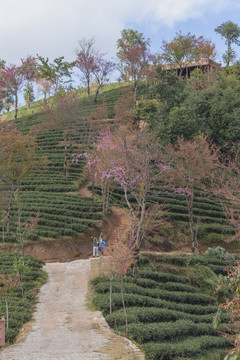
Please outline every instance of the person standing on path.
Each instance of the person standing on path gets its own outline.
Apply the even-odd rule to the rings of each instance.
[[[101,234],[99,238],[99,249],[101,252],[102,257],[104,253],[105,243],[102,233]]]
[[[93,245],[93,257],[96,257],[94,256],[98,257],[99,242],[97,238],[95,237],[90,238],[92,239]]]

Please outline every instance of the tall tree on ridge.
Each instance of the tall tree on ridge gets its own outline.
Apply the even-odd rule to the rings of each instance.
[[[130,29],[123,29],[121,32],[121,37],[117,41],[117,46],[118,50],[117,52],[117,56],[119,60],[119,69],[121,73],[121,78],[126,81],[130,80],[133,84],[134,88],[135,100],[136,102],[136,97],[137,89],[139,82],[146,74],[147,69],[149,64],[150,56],[149,49],[150,43],[150,39],[145,39],[142,33],[140,33],[136,30]]]
[[[240,27],[236,24],[231,21],[228,21],[223,23],[216,28],[215,27],[215,32],[219,33],[225,40],[225,42],[227,46],[227,50],[223,56],[224,62],[225,62],[227,67],[228,67],[230,63],[236,56],[235,52],[234,51],[231,46],[233,44],[240,45],[240,39],[239,41],[240,33]]]

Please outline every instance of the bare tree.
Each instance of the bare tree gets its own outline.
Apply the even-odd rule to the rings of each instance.
[[[99,90],[103,87],[105,83],[109,82],[110,79],[107,77],[112,73],[113,69],[114,71],[115,63],[109,60],[104,59],[102,55],[101,54],[97,60],[96,58],[96,66],[94,70],[93,69],[93,74],[94,74],[97,87],[96,88],[95,97],[94,101],[96,104],[98,93],[99,95]]]
[[[86,84],[87,88],[88,98],[90,95],[90,84],[93,77],[94,71],[96,71],[96,64],[100,54],[99,50],[95,48],[95,37],[93,37],[89,39],[83,38],[84,39],[78,41],[78,46],[79,46],[76,50],[77,59],[76,64],[76,66],[79,70],[81,74],[80,76],[80,80],[84,83]]]

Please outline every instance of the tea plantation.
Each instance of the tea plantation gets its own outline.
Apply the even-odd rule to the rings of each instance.
[[[37,240],[42,237],[53,238],[65,236],[76,236],[80,233],[86,233],[91,228],[97,225],[102,218],[102,207],[100,199],[101,189],[96,187],[96,192],[99,196],[93,199],[80,197],[77,193],[79,184],[85,179],[84,170],[84,160],[80,158],[78,164],[72,162],[72,154],[79,153],[79,144],[83,153],[89,131],[88,118],[98,105],[104,101],[107,107],[109,119],[114,117],[114,106],[121,95],[123,88],[127,88],[127,84],[116,84],[106,85],[99,95],[97,104],[93,102],[94,94],[87,98],[85,89],[78,89],[79,102],[80,106],[77,115],[76,130],[73,136],[72,141],[67,157],[67,174],[65,175],[63,170],[64,156],[64,142],[63,129],[57,128],[46,131],[38,132],[36,141],[38,145],[37,156],[47,156],[49,163],[45,168],[35,171],[21,182],[20,191],[20,201],[22,222],[40,212],[40,218],[37,231],[31,236],[30,240]],[[228,236],[235,233],[235,229],[229,225],[219,201],[210,194],[196,191],[194,203],[194,220],[199,219],[198,237],[201,244],[206,243],[209,247],[215,242],[219,242]],[[158,235],[169,238],[168,244],[174,247],[174,242],[183,242],[184,238],[190,239],[188,220],[187,205],[184,196],[173,192],[161,183],[149,199],[149,204],[158,202],[164,205],[165,217],[169,224],[169,228]],[[19,130],[25,134],[30,133],[33,127],[40,124],[44,115],[40,106],[35,102],[30,113],[24,108],[20,109],[20,116],[17,122]],[[11,217],[10,232],[5,233],[5,242],[15,242],[17,210],[16,204],[13,204]],[[122,190],[115,187],[111,194],[111,203],[125,206]],[[139,99],[147,91],[145,85],[141,84],[138,90]],[[159,240],[151,237],[149,241],[153,247],[158,246]],[[6,191],[4,185],[0,183],[0,191]],[[0,239],[3,239],[2,229],[0,229]],[[178,230],[173,230],[177,223]]]
[[[77,189],[83,166],[83,161],[80,160],[78,165],[71,163],[72,157],[72,153],[76,152],[76,148],[72,148],[68,160],[69,167],[67,176],[65,176],[63,171],[64,153],[64,148],[61,144],[63,141],[63,135],[61,130],[52,130],[47,132],[39,134],[37,138],[38,150],[38,154],[47,156],[49,163],[43,170],[34,172],[22,181],[20,188],[20,201],[22,221],[24,222],[27,218],[35,216],[37,212],[40,212],[40,219],[38,225],[38,229],[31,240],[36,240],[41,237],[55,238],[61,236],[75,236],[79,233],[87,232],[90,228],[96,226],[98,220],[102,218],[102,212],[101,202],[90,199],[77,196]],[[17,210],[16,203],[13,204],[10,228],[11,232],[6,234],[5,241],[9,242],[14,241],[14,233],[16,229],[16,224]],[[77,140],[81,143],[81,136],[85,136],[84,131],[79,131]],[[23,129],[23,124],[19,124],[19,129],[26,131],[26,128]],[[0,190],[5,191],[4,185],[2,185]],[[30,126],[28,121],[25,126]],[[3,234],[0,234],[1,239]]]
[[[23,325],[32,318],[32,314],[36,307],[34,307],[38,290],[46,280],[46,274],[43,272],[42,267],[44,263],[40,260],[27,255],[25,257],[25,263],[27,266],[29,271],[24,276],[24,295],[22,298],[22,292],[19,281],[18,285],[9,296],[8,304],[9,320],[9,327],[6,331],[6,343],[13,343]],[[0,253],[0,274],[5,274],[5,276],[12,275],[17,275],[14,266],[16,259],[22,261],[20,255],[9,253]],[[3,285],[0,280],[0,314],[6,318],[6,305],[4,295],[1,289]]]
[[[205,244],[209,247],[215,243],[218,245],[224,243],[224,248],[226,245],[224,239],[236,233],[236,228],[230,225],[222,206],[217,198],[212,193],[196,190],[194,193],[194,212],[193,219],[199,221],[198,232],[198,237],[200,244]],[[163,213],[166,221],[170,226],[165,232],[162,228],[160,235],[167,235],[168,239],[172,238],[173,241],[178,242],[178,240],[183,241],[185,233],[190,239],[189,218],[186,197],[171,190],[166,184],[162,184],[154,190],[155,195],[151,194],[148,198],[147,206],[150,206],[151,204],[158,203],[163,205]],[[123,196],[123,192],[121,188],[114,188],[111,193],[110,196],[112,204],[116,204],[122,206],[126,206],[125,201]],[[153,248],[157,246],[158,238],[155,243],[153,236],[149,240]],[[173,232],[173,226],[177,224],[178,232]],[[133,197],[129,194],[128,199],[134,201]],[[100,188],[96,188],[96,192],[100,193]]]
[[[137,284],[132,284],[131,273],[124,278],[124,297],[127,310],[129,337],[137,343],[145,352],[147,359],[157,360],[218,359],[222,359],[229,346],[229,341],[214,330],[212,322],[218,308],[217,296],[213,296],[217,281],[217,274],[226,274],[226,266],[231,266],[230,262],[213,257],[191,255],[187,256],[162,256],[155,254],[146,254],[141,259],[141,267],[138,273]],[[95,293],[93,301],[97,309],[102,311],[109,325],[117,332],[125,336],[125,319],[122,304],[119,279],[113,279],[112,310],[111,315],[109,308],[109,277],[98,277],[92,281]],[[202,280],[203,273],[209,276]],[[217,295],[220,296],[227,296],[226,293]],[[226,315],[222,322],[227,322]],[[224,330],[224,324],[220,329]]]
[[[76,129],[72,137],[67,156],[67,174],[65,175],[63,170],[64,158],[64,142],[63,129],[57,128],[39,132],[36,138],[38,147],[37,152],[37,156],[47,156],[49,164],[44,168],[40,170],[36,170],[21,182],[19,194],[19,201],[21,209],[21,219],[22,223],[30,217],[36,216],[37,212],[40,212],[40,219],[38,223],[38,229],[31,235],[30,240],[36,241],[40,238],[55,238],[65,236],[72,237],[76,236],[80,233],[86,233],[91,228],[96,226],[102,218],[102,206],[100,198],[86,198],[79,196],[77,192],[79,184],[86,179],[83,171],[84,165],[84,159],[80,158],[78,164],[72,162],[72,154],[79,153],[79,145],[81,145],[81,151],[84,152],[84,147],[86,143],[86,139],[89,135],[89,127],[87,119],[89,116],[103,100],[105,101],[109,112],[109,116],[113,117],[115,104],[120,95],[123,84],[112,84],[106,86],[99,96],[98,102],[94,104],[93,95],[88,99],[86,95],[85,89],[78,90],[79,100],[79,110],[76,116],[77,120],[75,125]],[[18,129],[25,134],[30,133],[33,127],[41,125],[42,119],[45,115],[38,103],[32,105],[31,115],[26,108],[19,109],[21,116],[17,121]],[[12,204],[10,223],[10,232],[4,233],[4,242],[16,242],[17,207],[16,202]],[[5,192],[8,188],[4,183],[0,183],[0,192]],[[2,226],[0,232],[0,242],[3,238]]]

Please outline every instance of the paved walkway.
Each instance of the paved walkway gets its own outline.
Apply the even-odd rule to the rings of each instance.
[[[99,260],[78,260],[66,263],[49,263],[44,266],[48,274],[48,281],[41,289],[33,324],[32,329],[24,342],[6,348],[0,355],[0,360],[96,360],[107,359],[111,360],[118,359],[128,360],[139,359],[144,359],[144,357],[138,350],[134,351],[131,343],[127,340],[116,335],[110,330],[101,313],[97,311],[90,311],[86,306],[86,299],[91,263]],[[117,351],[111,351],[115,346]],[[119,349],[115,344],[121,345]]]

